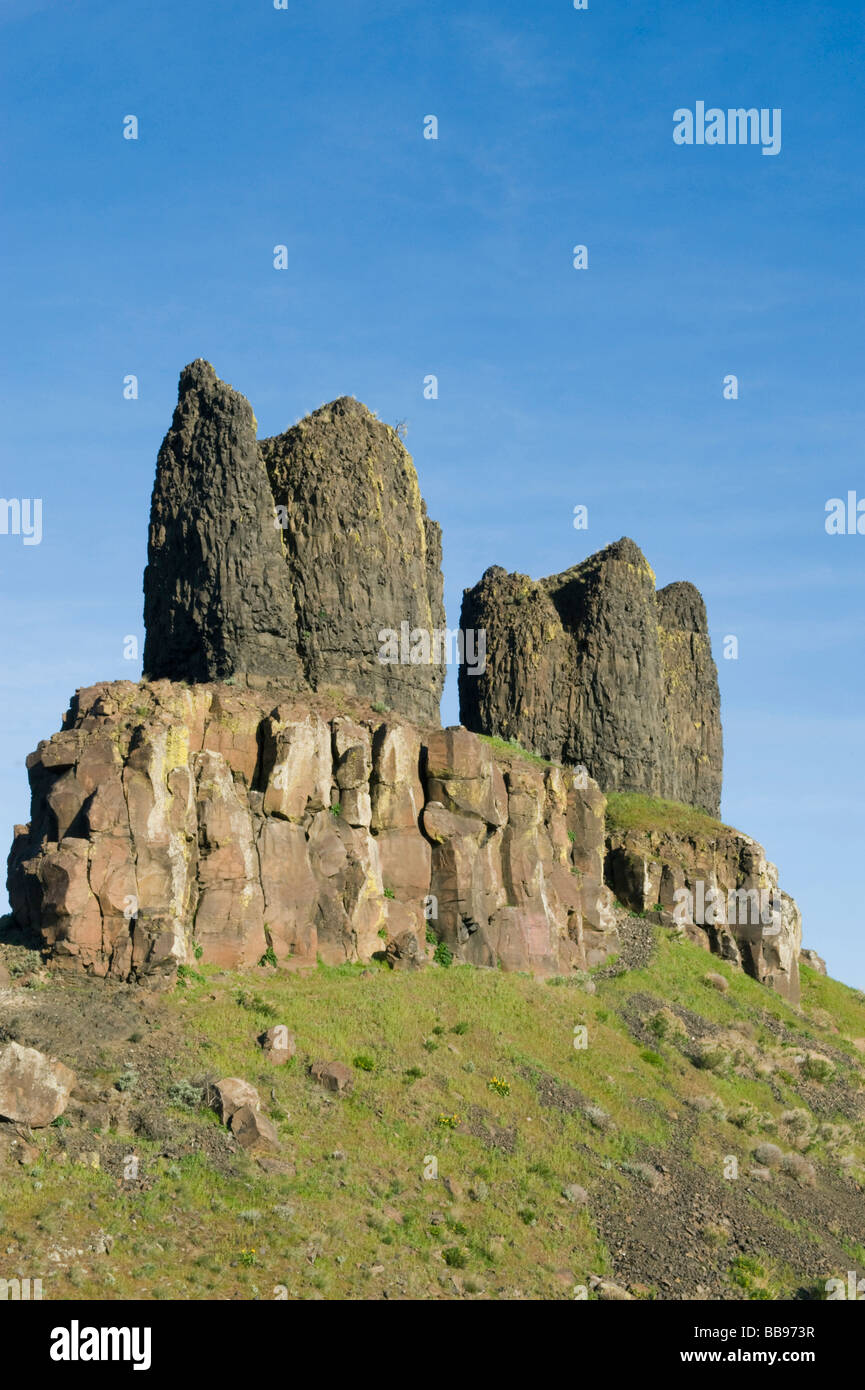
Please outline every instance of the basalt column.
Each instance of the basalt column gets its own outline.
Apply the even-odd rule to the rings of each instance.
[[[143,664],[146,677],[201,682],[248,672],[302,684],[302,667],[297,650],[297,624],[280,531],[275,527],[273,500],[257,440],[255,419],[249,401],[218,378],[211,365],[199,359],[182,371],[175,417],[159,452],[151,508],[147,566],[144,575],[146,637]]]
[[[462,627],[486,629],[487,667],[481,676],[459,669],[461,721],[473,731],[514,740],[544,758],[584,766],[605,790],[628,790],[682,801],[719,813],[722,748],[717,674],[710,648],[702,599],[691,584],[672,584],[656,595],[654,574],[634,541],[624,538],[562,574],[537,581],[492,566],[477,585],[463,594]]]
[[[379,660],[386,640],[379,635],[409,625],[409,631],[435,632],[445,625],[440,528],[427,514],[413,463],[395,430],[377,419],[365,406],[349,396],[318,409],[280,436],[264,440],[261,445],[274,500],[284,527],[287,566],[298,615],[300,650],[307,679],[315,690],[334,686],[424,722],[437,721],[446,667],[441,662],[414,665]]]
[[[445,673],[443,646],[433,636],[445,629],[440,528],[428,516],[412,461],[396,432],[352,398],[343,397],[319,409],[282,435],[259,442],[249,401],[219,379],[210,364],[199,360],[183,370],[174,420],[160,450],[152,500],[147,568],[144,579],[146,633],[144,671],[147,677],[201,682],[238,676],[264,679],[300,690],[340,691],[421,721],[436,723]],[[394,660],[387,634],[404,630],[425,637],[420,662]]]

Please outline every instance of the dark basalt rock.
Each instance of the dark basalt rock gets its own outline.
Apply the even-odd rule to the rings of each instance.
[[[480,676],[459,668],[461,720],[472,731],[514,740],[543,757],[584,766],[605,790],[632,790],[698,805],[716,815],[720,804],[722,747],[717,673],[711,656],[703,600],[691,584],[672,584],[656,595],[654,574],[634,541],[624,538],[562,574],[537,581],[493,567],[463,597],[461,627],[486,629],[486,669]]]
[[[286,560],[301,633],[300,650],[307,680],[314,690],[331,684],[422,721],[437,721],[445,671],[444,664],[415,665],[379,662],[380,631],[399,631],[402,623],[429,632],[445,628],[440,527],[428,517],[413,463],[397,434],[352,397],[343,397],[315,411],[282,435],[262,441],[261,447],[276,507],[284,508]]]
[[[255,418],[247,399],[218,379],[210,364],[199,360],[183,370],[173,423],[160,450],[152,501],[145,591],[145,677],[204,682],[238,676],[263,678],[297,690],[337,688],[421,720],[437,722],[445,665],[381,662],[382,630],[444,629],[440,528],[427,515],[412,461],[396,432],[348,396],[318,410],[282,435],[258,443]]]
[[[218,378],[210,364],[199,359],[184,369],[180,377],[178,405],[159,454],[151,507],[147,568],[144,575],[146,637],[143,662],[145,676],[195,682],[224,679],[243,671],[300,682],[303,672],[297,649],[297,622],[280,533],[274,525],[273,501],[257,441],[254,415],[248,401]]]
[[[664,794],[670,799],[702,807],[718,815],[721,796],[723,749],[717,669],[712,656],[704,602],[697,589],[688,582],[676,582],[658,591],[657,596],[660,646],[664,679],[665,721],[668,748]]]

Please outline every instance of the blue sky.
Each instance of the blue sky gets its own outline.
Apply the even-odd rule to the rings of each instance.
[[[263,434],[275,433],[329,398],[353,393],[391,423],[404,419],[430,513],[443,525],[447,615],[455,626],[461,594],[492,562],[536,577],[558,572],[624,534],[638,541],[662,584],[687,577],[704,593],[720,673],[726,752],[723,817],[762,841],[803,910],[806,938],[839,978],[865,988],[865,945],[858,873],[863,844],[865,536],[827,536],[825,501],[865,487],[862,464],[863,18],[859,5],[702,0],[698,6],[547,2],[300,4],[276,12],[271,0],[152,0],[138,8],[97,0],[4,0],[0,14],[3,230],[2,496],[43,498],[43,543],[0,534],[0,825],[27,819],[26,753],[56,728],[75,686],[140,674],[122,655],[125,634],[143,635],[141,583],[155,454],[173,411],[179,368],[199,355],[252,401]],[[673,144],[673,110],[705,104],[782,109],[782,151]],[[589,531],[572,529],[575,504],[589,506]],[[739,637],[738,661],[721,659],[724,635]],[[589,269],[573,270],[571,248],[588,245]],[[139,400],[122,399],[125,374],[139,376]],[[739,376],[739,400],[722,399],[725,374]],[[121,138],[125,115],[139,117],[139,140]],[[438,375],[439,399],[423,400],[425,374]],[[289,269],[273,270],[274,245],[288,246]],[[421,138],[427,114],[439,118],[439,140]],[[458,720],[452,675],[442,716]]]

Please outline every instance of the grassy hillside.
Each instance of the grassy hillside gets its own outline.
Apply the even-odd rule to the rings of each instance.
[[[49,1129],[28,1133],[0,1124],[0,1277],[43,1277],[45,1297],[195,1299],[307,1298],[571,1298],[594,1274],[647,1299],[820,1297],[826,1279],[865,1265],[865,996],[805,969],[802,1013],[700,950],[657,929],[654,954],[645,969],[568,983],[455,966],[399,975],[382,966],[325,968],[300,977],[264,967],[246,974],[189,973],[173,995],[47,976],[22,947],[1,947],[13,981],[0,991],[0,1035],[57,1055],[77,1071],[81,1088],[66,1114]],[[199,1104],[202,1081],[228,1075],[252,1081],[280,1135],[282,1150],[263,1167]],[[266,1061],[255,1036],[276,1022],[296,1033],[298,1053],[282,1068]],[[315,1060],[339,1060],[354,1067],[352,1095],[327,1094],[306,1072]],[[139,1177],[123,1176],[134,1153]],[[707,971],[729,982],[723,994]]]

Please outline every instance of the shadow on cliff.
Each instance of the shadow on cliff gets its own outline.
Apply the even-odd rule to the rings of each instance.
[[[0,917],[0,945],[16,946],[34,950],[40,950],[42,945],[40,935],[28,928],[22,928],[10,913]]]

